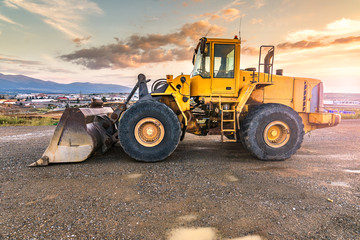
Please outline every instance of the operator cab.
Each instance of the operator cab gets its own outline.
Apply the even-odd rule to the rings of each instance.
[[[215,94],[222,96],[234,96],[237,94],[236,89],[236,80],[239,73],[239,60],[240,62],[239,54],[235,54],[240,51],[240,40],[236,39],[213,39],[201,38],[194,52],[193,59],[194,68],[190,75],[191,79],[191,96],[209,96]]]

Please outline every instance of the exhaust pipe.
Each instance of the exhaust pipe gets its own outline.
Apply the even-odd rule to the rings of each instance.
[[[272,49],[274,48],[270,49],[264,59],[264,73],[265,73],[269,74],[270,72],[270,71],[272,64],[270,63],[272,58],[273,58],[274,54],[274,49]]]

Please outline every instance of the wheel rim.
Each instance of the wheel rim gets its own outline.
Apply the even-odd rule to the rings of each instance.
[[[281,121],[273,121],[267,125],[264,131],[264,139],[267,145],[273,148],[278,148],[283,146],[289,141],[290,137],[290,130],[289,126],[285,123]]]
[[[165,132],[164,129],[163,124],[158,120],[154,118],[150,117],[140,120],[136,125],[134,131],[136,140],[142,145],[148,147],[153,147],[157,145],[163,140]]]

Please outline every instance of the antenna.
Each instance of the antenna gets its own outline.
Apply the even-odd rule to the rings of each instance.
[[[205,35],[206,38],[207,36],[210,31],[212,27],[210,27]]]
[[[242,23],[242,17],[241,15],[239,22],[239,33],[240,47],[239,56],[241,60],[242,45],[241,31]],[[240,62],[241,64],[241,61]]]
[[[239,28],[239,38],[241,42],[241,32],[242,20],[242,16],[240,17]]]

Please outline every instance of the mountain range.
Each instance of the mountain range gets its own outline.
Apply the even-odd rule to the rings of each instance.
[[[78,93],[80,92],[85,94],[98,93],[127,93],[131,91],[131,88],[125,86],[113,84],[106,84],[83,82],[76,82],[68,84],[64,84],[58,83],[51,81],[46,81],[29,77],[22,75],[6,75],[0,73],[0,93],[6,94],[27,93]]]

